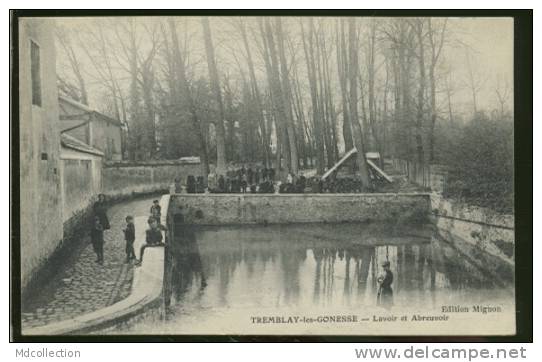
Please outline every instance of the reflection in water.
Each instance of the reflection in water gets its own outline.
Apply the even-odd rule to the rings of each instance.
[[[357,307],[378,306],[386,309],[413,306],[432,308],[467,298],[480,301],[488,297],[488,291],[510,295],[512,281],[497,278],[446,243],[433,236],[420,225],[414,234],[394,229],[388,226],[354,225],[342,225],[340,234],[332,225],[312,225],[196,229],[185,225],[178,218],[174,230],[174,239],[168,244],[165,283],[165,298],[170,316],[182,310],[210,311],[220,308],[272,308]]]
[[[288,250],[281,250],[280,255],[282,275],[282,279],[284,287],[284,291],[283,300],[284,304],[289,305],[296,303],[299,297],[300,291],[300,280],[299,269],[306,257],[306,250],[298,249],[290,253]]]
[[[181,221],[175,224],[175,238],[168,243],[166,250],[166,264],[164,296],[166,307],[170,307],[173,298],[175,302],[179,302],[183,300],[183,296],[194,286],[199,290],[197,294],[200,298],[207,284],[198,246],[193,228],[183,225]]]

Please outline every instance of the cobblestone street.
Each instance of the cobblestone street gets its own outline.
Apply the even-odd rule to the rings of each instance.
[[[60,266],[58,271],[53,278],[33,293],[32,300],[23,303],[22,320],[22,328],[35,327],[70,318],[108,306],[129,295],[133,276],[133,264],[125,264],[125,244],[123,232],[126,214],[134,217],[147,215],[150,207],[155,196],[128,201],[113,205],[108,211],[111,229],[104,233],[104,265],[95,262],[96,258],[88,234],[77,250],[72,253],[64,265]]]

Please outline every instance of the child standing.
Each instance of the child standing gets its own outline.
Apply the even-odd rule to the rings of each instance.
[[[152,217],[154,217],[157,221],[159,225],[161,221],[161,208],[158,200],[154,200],[153,203],[153,204],[150,209],[150,213]]]
[[[94,223],[91,230],[91,240],[93,247],[93,249],[97,256],[96,262],[103,265],[103,251],[104,237],[103,239],[104,233],[104,229],[101,223],[99,216],[95,216]]]
[[[136,259],[135,250],[134,252],[135,231],[134,218],[129,215],[126,218],[126,227],[123,231],[125,236],[126,246],[126,264],[131,260]]]

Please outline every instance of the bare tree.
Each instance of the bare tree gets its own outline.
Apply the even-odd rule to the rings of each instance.
[[[186,76],[185,59],[180,50],[179,41],[177,35],[177,31],[173,19],[169,17],[168,23],[171,34],[173,51],[176,73],[178,81],[178,87],[179,101],[184,101],[187,105],[195,132],[199,140],[200,148],[200,156],[205,178],[209,173],[209,169],[207,145],[205,134],[207,133],[197,113],[195,103],[191,93],[189,84]]]
[[[370,24],[367,55],[368,100],[369,118],[369,123],[376,148],[381,156],[380,161],[382,167],[383,165],[382,160],[384,156],[382,139],[380,138],[379,129],[377,122],[377,106],[375,90],[375,81],[377,69],[375,64],[376,58],[376,42],[377,24],[375,19],[371,19]],[[368,133],[368,130],[364,131]]]
[[[429,83],[430,81],[430,113],[429,142],[429,160],[431,163],[434,159],[434,133],[437,117],[436,90],[437,87],[436,82],[436,77],[435,73],[442,51],[445,40],[448,19],[444,19],[442,23],[435,26],[431,18],[427,18],[428,37],[430,48]]]
[[[280,62],[281,84],[281,90],[285,119],[286,128],[288,136],[290,155],[290,162],[289,169],[294,174],[298,174],[298,166],[299,160],[298,156],[295,132],[292,110],[292,95],[289,72],[288,68],[289,68],[286,58],[284,35],[281,18],[277,16],[276,21],[276,30],[279,56]]]
[[[446,95],[448,112],[448,120],[451,126],[455,125],[454,124],[454,116],[452,104],[452,98],[455,92],[454,85],[452,78],[452,71],[450,67],[444,79],[444,90]]]
[[[423,137],[424,113],[424,103],[426,80],[425,57],[425,48],[424,39],[425,35],[424,24],[424,19],[414,19],[411,23],[417,38],[418,52],[416,55],[418,60],[419,68],[419,82],[417,98],[417,106],[415,134],[417,159],[420,164],[424,164],[425,160],[424,156]]]
[[[392,134],[395,156],[404,157],[413,154],[412,149],[412,131],[413,127],[412,114],[411,80],[413,77],[412,70],[414,55],[413,48],[415,48],[413,27],[409,25],[406,19],[399,18],[388,21],[387,24],[379,29],[383,35],[385,40],[389,43],[390,50],[387,56],[391,58],[393,72],[394,90],[394,122],[392,128]]]
[[[119,85],[118,76],[113,68],[112,59],[115,57],[113,48],[104,35],[104,30],[105,24],[91,28],[89,26],[84,33],[84,37],[79,40],[79,46],[87,56],[94,69],[96,75],[95,80],[101,84],[108,92],[113,104],[114,112],[114,116],[126,123],[127,121],[127,109],[126,100]]]
[[[87,92],[86,83],[82,73],[82,68],[80,62],[72,44],[71,38],[67,32],[61,27],[56,27],[56,37],[59,43],[64,51],[65,55],[69,62],[72,72],[75,77],[77,81],[78,87],[77,87],[80,94],[77,100],[84,104],[88,105],[88,96]],[[67,82],[64,79],[63,82]]]
[[[358,62],[358,46],[355,22],[355,18],[349,18],[349,68],[351,72],[350,77],[350,113],[352,128],[352,132],[357,150],[357,163],[362,185],[367,188],[371,188],[369,173],[367,163],[365,157],[365,150],[362,137],[358,115],[357,106],[357,84],[356,84],[358,77],[356,73],[359,71]]]
[[[217,152],[217,161],[216,172],[221,175],[225,173],[226,169],[225,133],[224,122],[225,118],[224,113],[224,106],[223,104],[217,68],[211,31],[208,18],[204,17],[202,20],[202,24],[205,44],[207,59],[210,81],[219,109],[219,119],[215,121]]]
[[[303,19],[300,22],[303,46],[307,68],[307,75],[309,82],[312,106],[313,130],[313,136],[315,140],[316,157],[317,163],[317,171],[319,174],[323,174],[325,161],[324,152],[324,145],[322,137],[322,129],[318,97],[318,90],[316,74],[315,55],[315,34],[314,19],[312,18],[308,18],[309,24],[308,34],[304,31]]]
[[[495,89],[495,93],[500,107],[499,112],[500,110],[500,117],[503,118],[505,117],[506,113],[507,104],[510,98],[512,93],[510,87],[510,85],[507,80],[501,77],[497,77],[497,83]]]
[[[247,63],[249,72],[249,77],[251,85],[251,89],[257,105],[257,115],[260,126],[260,130],[264,157],[264,163],[266,167],[270,167],[270,158],[271,154],[270,145],[270,140],[269,138],[270,132],[266,124],[263,112],[263,105],[260,90],[256,79],[254,63],[251,50],[248,39],[246,25],[242,19],[235,23],[235,24],[241,36],[245,50]]]
[[[348,83],[347,79],[349,71],[348,66],[347,48],[345,38],[344,24],[346,20],[341,19],[337,21],[336,28],[336,44],[337,62],[339,82],[341,92],[342,104],[343,128],[343,136],[345,147],[345,152],[353,148],[353,142],[351,130],[351,125],[349,116],[348,97],[348,91],[347,87]]]
[[[472,99],[473,113],[474,117],[478,112],[478,108],[477,99],[479,91],[482,89],[485,80],[479,73],[475,71],[472,65],[473,60],[472,54],[472,50],[468,46],[464,46],[467,68],[467,84],[470,90]]]

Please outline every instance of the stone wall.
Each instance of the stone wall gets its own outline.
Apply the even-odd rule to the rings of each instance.
[[[184,178],[191,173],[195,175],[199,175],[199,165],[189,164],[170,161],[133,163],[119,162],[105,166],[102,157],[62,148],[60,168],[61,182],[62,217],[64,233],[64,240],[76,239],[79,234],[84,233],[92,214],[92,205],[97,199],[97,195],[101,193],[106,194],[109,201],[119,200],[137,195],[160,192],[169,192],[169,187],[175,177],[179,175]]]
[[[19,23],[19,73],[19,118],[20,146],[19,150],[20,160],[20,200],[14,200],[20,206],[20,222],[21,286],[24,290],[49,257],[62,243],[63,234],[61,210],[62,204],[60,193],[60,147],[58,96],[55,65],[54,24],[51,19],[41,18],[20,18]],[[33,101],[30,48],[32,43],[37,47],[39,54],[38,74],[39,84],[35,89],[41,96],[41,102]]]
[[[61,187],[62,211],[62,217],[65,241],[71,241],[82,232],[86,232],[85,227],[89,222],[92,215],[92,206],[101,190],[102,186],[101,174],[102,168],[102,157],[95,155],[76,151],[62,147],[61,156]]]
[[[445,190],[447,173],[445,167],[438,165],[430,165],[424,166],[414,162],[397,159],[392,160],[394,169],[404,174],[408,180],[433,191],[431,198],[431,207],[432,213],[435,218],[435,223],[443,238],[457,245],[461,249],[460,245],[468,245],[469,251],[472,246],[478,251],[482,251],[498,258],[510,264],[514,264],[514,247],[515,243],[514,222],[514,215],[499,214],[489,209],[470,205],[442,197],[441,193]]]
[[[327,222],[331,223],[344,222],[360,222],[388,220],[423,221],[428,216],[430,209],[430,199],[429,194],[281,194],[264,195],[260,194],[207,194],[203,195],[193,194],[176,194],[171,197],[169,212],[175,216],[180,214],[184,215],[184,222],[202,225],[257,224]]]
[[[489,209],[467,205],[462,203],[444,198],[437,194],[431,195],[431,205],[432,213],[435,218],[435,222],[441,235],[447,240],[453,243],[460,240],[474,246],[477,250],[485,252],[501,259],[510,264],[514,264],[514,250],[515,242],[514,219],[514,215],[505,215],[496,213]]]
[[[168,192],[176,177],[180,177],[184,184],[188,175],[192,175],[197,176],[202,175],[201,164],[197,163],[178,161],[134,162],[122,162],[106,163],[102,171],[103,193],[114,198],[127,197],[133,194],[159,192]]]

